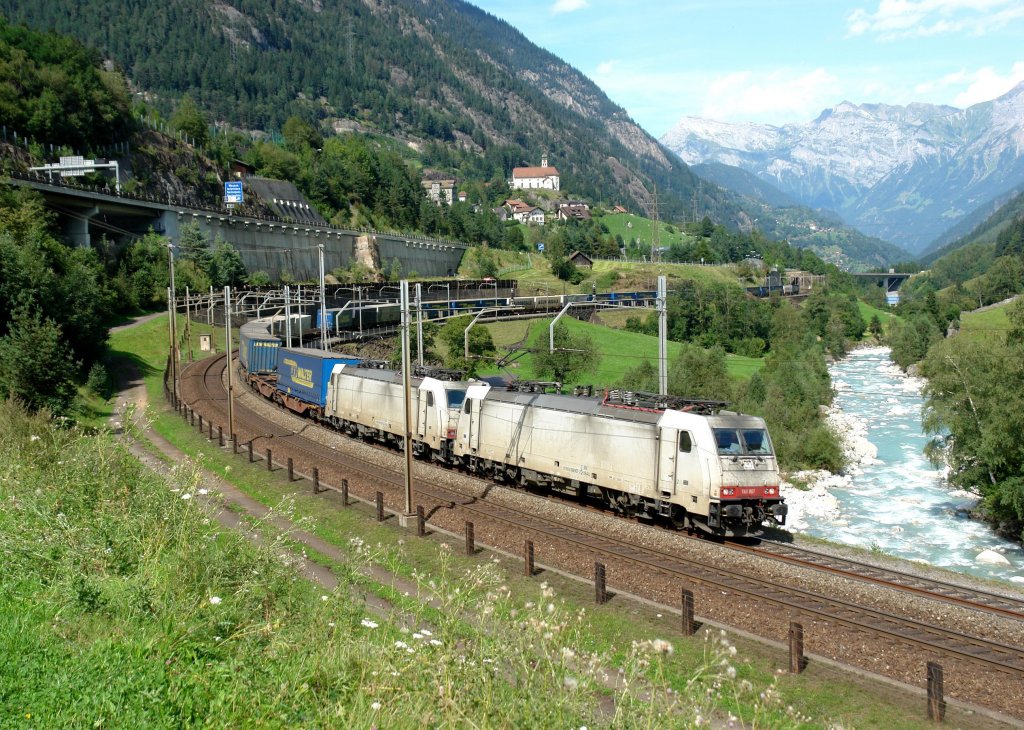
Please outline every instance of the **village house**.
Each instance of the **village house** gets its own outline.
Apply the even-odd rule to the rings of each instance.
[[[518,167],[513,169],[512,178],[509,184],[514,189],[547,189],[557,191],[560,186],[560,176],[557,169],[548,165],[548,158],[545,154],[541,159],[541,167]]]
[[[455,192],[456,180],[449,178],[437,178],[433,179],[424,179],[421,184],[427,197],[433,202],[438,205],[445,204],[452,205],[455,199]]]
[[[544,225],[545,221],[545,215],[542,209],[532,206],[524,206],[513,211],[512,218],[521,223],[531,223],[539,225]]]
[[[585,203],[574,201],[564,201],[559,203],[556,215],[557,219],[561,221],[578,220],[589,220],[591,217],[589,206]]]
[[[505,206],[513,219],[521,223],[533,223],[539,225],[544,225],[545,221],[544,211],[539,208],[515,199],[506,199]]]
[[[580,251],[574,251],[569,255],[568,260],[578,268],[593,269],[593,263],[592,258]]]

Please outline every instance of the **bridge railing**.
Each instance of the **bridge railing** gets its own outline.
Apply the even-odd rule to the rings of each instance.
[[[336,226],[319,224],[280,217],[252,210],[240,215],[236,212],[204,205],[201,200],[171,196],[159,197],[145,193],[84,185],[65,179],[51,179],[48,174],[22,171],[7,171],[6,177],[59,188],[75,190],[108,196],[114,198],[132,200],[220,216],[232,217],[241,220],[255,220],[338,232],[348,234],[394,237],[449,246],[469,247],[469,244],[450,239],[438,238],[393,230],[362,228],[344,228]]]

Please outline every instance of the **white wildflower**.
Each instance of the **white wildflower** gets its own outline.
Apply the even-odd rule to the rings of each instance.
[[[30,441],[33,442],[40,440],[40,437],[37,435],[31,435],[30,437]]]
[[[192,499],[193,495],[190,493],[184,493],[186,494],[182,494],[180,498],[184,501],[187,501]]]
[[[430,639],[429,643],[434,646],[441,646],[442,642],[436,639],[431,638],[433,639]]]
[[[668,641],[660,639],[655,639],[649,644],[654,652],[671,655],[673,653],[674,649],[673,645]]]
[[[196,491],[200,495],[206,495],[210,492],[205,488],[201,488]]]
[[[374,629],[378,627],[377,623],[368,618],[363,618],[361,621],[361,625],[367,628]]]
[[[219,605],[222,601],[221,597],[215,596],[211,596],[209,599],[209,603],[212,605]]]
[[[378,701],[374,701],[371,705],[371,709],[375,711],[380,710],[382,706],[380,702]]]

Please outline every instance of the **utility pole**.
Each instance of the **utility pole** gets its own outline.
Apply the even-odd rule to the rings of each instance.
[[[423,366],[424,362],[423,320],[422,303],[422,283],[416,283],[415,288],[415,303],[417,314],[417,359],[418,365]]]
[[[186,286],[185,307],[186,311],[185,332],[185,337],[187,345],[188,360],[190,363],[194,360],[193,351],[191,336],[191,314],[190,291],[188,286]]]
[[[657,188],[655,184],[653,187],[653,219],[652,242],[652,262],[656,262],[660,261],[660,226],[658,208]]]
[[[178,350],[176,320],[176,301],[173,244],[169,241],[167,245],[169,257],[169,278],[170,282],[168,303],[170,315],[170,330],[171,346],[170,351],[172,388],[172,403],[174,407],[178,408]]]
[[[409,289],[408,280],[402,279],[400,284],[401,329],[402,335],[402,374],[405,423],[404,421],[405,491],[404,513],[401,518],[402,526],[408,526],[414,517],[413,510],[412,479],[412,406],[411,383],[410,332]]]
[[[229,437],[234,436],[233,397],[232,356],[232,326],[230,312],[230,286],[224,286],[225,310],[225,330],[227,365],[228,403],[228,429]]]
[[[321,349],[327,351],[327,323],[326,310],[325,287],[324,258],[324,244],[318,244],[319,256],[319,275],[320,297],[320,313]]]
[[[667,317],[666,294],[666,276],[662,275],[658,277],[657,296],[657,305],[659,329],[658,335],[659,355],[659,395],[667,395],[668,382],[667,371]]]
[[[284,290],[285,316],[286,347],[292,347],[291,317],[290,288],[291,286],[285,285]]]

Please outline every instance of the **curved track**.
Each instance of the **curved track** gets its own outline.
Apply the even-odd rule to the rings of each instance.
[[[1024,650],[989,638],[977,637],[785,585],[707,562],[696,562],[551,520],[540,514],[437,487],[417,480],[415,486],[418,501],[433,510],[458,510],[484,523],[503,523],[525,536],[535,535],[565,543],[576,551],[646,572],[666,575],[682,584],[700,585],[758,605],[769,603],[791,615],[798,615],[856,632],[866,632],[883,641],[921,649],[926,656],[944,655],[1024,680]],[[971,609],[1024,620],[1024,603],[1003,597],[842,560],[785,545],[773,543],[756,548],[733,545],[729,547],[858,580],[867,580],[897,591],[909,591],[938,600],[956,602]],[[286,453],[307,470],[316,465],[321,475],[359,479],[362,484],[378,484],[399,493],[403,477],[352,455],[335,452],[305,438],[302,432],[319,427],[311,423],[297,432],[269,423],[236,401],[234,408],[235,431],[241,439]],[[181,396],[191,409],[219,423],[226,423],[227,397],[223,384],[224,355],[189,366],[182,375]],[[324,489],[335,488],[322,483]]]

